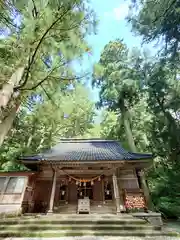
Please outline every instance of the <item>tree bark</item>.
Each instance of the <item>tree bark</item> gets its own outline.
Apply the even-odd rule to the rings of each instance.
[[[32,142],[33,136],[34,135],[30,135],[30,137],[28,139],[26,147],[29,148]]]
[[[17,108],[16,106],[12,108],[9,114],[0,124],[0,146],[2,145],[6,136],[11,128],[11,127],[16,116]]]
[[[125,113],[124,111],[123,117],[124,125],[127,138],[129,147],[131,151],[135,152],[137,151],[134,141],[131,128],[130,125],[128,114],[127,110]]]
[[[14,88],[19,84],[22,78],[24,71],[25,68],[23,67],[19,67],[12,75],[9,81],[3,85],[1,90],[0,91],[0,108],[1,110],[7,108],[8,103],[10,100],[14,92]]]
[[[125,105],[123,101],[121,101],[120,106],[120,108],[122,115],[125,131],[128,142],[129,147],[132,152],[136,152],[137,151],[133,137],[132,132],[130,125],[129,112],[127,108],[126,109]]]
[[[121,110],[123,117],[124,126],[128,142],[129,147],[132,152],[137,152],[137,147],[136,149],[135,143],[133,137],[132,131],[130,126],[129,115],[128,109],[124,106],[124,102],[123,105],[121,102]],[[146,200],[148,202],[148,206],[151,210],[152,208],[152,203],[149,191],[149,188],[146,182],[146,180],[144,174],[142,174],[141,177],[142,184],[143,186],[143,190]]]
[[[13,100],[14,89],[20,82],[22,78],[24,71],[25,67],[19,67],[12,75],[9,81],[3,85],[1,90],[0,91],[0,146],[2,145],[5,138],[11,128],[11,127],[16,116],[17,108],[17,104],[19,107],[18,99],[19,101],[19,96],[14,97],[14,99]],[[13,106],[11,107],[8,106],[11,105],[11,102]],[[10,109],[9,111],[8,113],[8,109]]]
[[[44,138],[42,138],[36,150],[39,150],[41,148],[44,141]]]

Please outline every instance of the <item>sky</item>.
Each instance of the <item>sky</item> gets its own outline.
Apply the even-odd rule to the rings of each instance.
[[[115,40],[118,38],[123,39],[125,44],[130,48],[137,47],[141,48],[142,39],[139,37],[134,35],[131,31],[131,25],[126,22],[125,18],[128,14],[129,8],[128,10],[129,0],[91,0],[91,5],[96,13],[98,20],[97,34],[95,35],[93,34],[87,37],[87,40],[92,49],[91,54],[87,54],[87,56],[83,59],[83,63],[77,71],[82,73],[82,69],[88,72],[92,72],[93,66],[94,63],[98,62],[101,53],[105,45],[109,43],[109,41]],[[98,89],[92,89],[91,85],[91,81],[89,81],[88,86],[91,92],[91,98],[97,102],[99,98]],[[152,46],[149,47],[152,49]]]
[[[129,10],[128,5],[129,7],[130,0],[91,0],[91,5],[96,13],[98,20],[97,34],[95,35],[93,34],[87,37],[87,41],[92,49],[92,52],[84,57],[83,62],[81,66],[77,66],[77,72],[81,72],[83,71],[88,72],[92,72],[93,68],[93,64],[99,61],[101,53],[106,44],[107,44],[111,41],[118,39],[123,39],[124,42],[130,49],[134,47],[142,48],[142,38],[134,34],[131,30],[131,26],[125,18],[127,17]],[[96,88],[92,88],[91,83],[91,78],[87,85],[90,91],[90,98],[96,103],[99,99],[99,90]],[[157,52],[157,50],[154,46],[154,44],[148,44],[143,47],[148,48],[152,54]],[[97,117],[95,121],[99,122],[101,118],[101,110],[97,110]]]
[[[136,36],[135,38],[131,32],[131,26],[129,25],[125,19],[128,13],[128,7],[129,1],[119,0],[91,0],[92,2],[92,6],[96,13],[99,20],[97,35],[93,35],[88,37],[89,44],[92,45],[93,51],[93,60],[98,61],[100,54],[104,47],[109,41],[117,39],[117,38],[124,39],[124,42],[130,47],[136,46],[140,46],[141,40],[140,38]]]

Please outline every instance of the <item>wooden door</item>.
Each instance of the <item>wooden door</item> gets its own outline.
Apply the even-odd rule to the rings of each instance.
[[[96,181],[93,186],[93,200],[95,201],[99,201],[97,202],[103,201],[104,197],[103,196],[102,181]]]
[[[71,203],[77,203],[77,186],[75,182],[69,182],[68,185],[68,202]]]

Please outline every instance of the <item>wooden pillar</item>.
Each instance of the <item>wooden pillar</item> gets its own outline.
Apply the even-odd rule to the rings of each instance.
[[[24,177],[24,185],[21,197],[21,204],[23,201],[26,190],[29,178],[29,176],[25,176],[27,177]]]
[[[66,198],[66,204],[68,204],[68,199],[69,195],[68,197],[69,191],[69,181],[68,184],[66,186],[66,195],[65,200]]]
[[[102,203],[105,204],[105,198],[104,185],[104,179],[102,179],[102,190],[101,188],[102,192]]]
[[[116,208],[117,214],[121,212],[123,210],[123,206],[121,202],[119,192],[117,180],[117,176],[116,175],[114,171],[112,178],[113,180],[114,195],[114,196],[116,203]]]
[[[54,200],[55,196],[56,184],[56,175],[57,177],[56,169],[53,169],[53,180],[51,193],[50,198],[49,208],[48,213],[52,213],[53,211]]]

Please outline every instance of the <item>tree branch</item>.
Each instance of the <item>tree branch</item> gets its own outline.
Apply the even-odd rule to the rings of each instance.
[[[72,23],[68,29],[60,29],[60,31],[64,31],[65,32],[73,29],[78,27],[83,21],[87,19],[87,16],[85,17],[80,21],[76,24],[74,24],[74,27]]]
[[[169,6],[164,12],[161,16],[155,18],[152,22],[154,23],[159,19],[163,17],[165,17],[165,16],[173,5],[177,2],[177,0],[173,0]]]
[[[34,0],[32,0],[33,6],[34,7],[32,11],[32,14],[34,18],[37,18],[38,14],[38,13]]]
[[[19,27],[12,22],[12,19],[7,16],[6,16],[5,12],[8,11],[10,16],[10,13],[11,15],[13,10],[17,10],[19,13],[19,10],[15,8],[15,7],[12,3],[11,1],[4,1],[0,0],[0,2],[1,6],[4,11],[4,13],[1,13],[0,16],[1,16],[3,20],[5,20],[6,23],[5,24],[8,28],[10,25],[14,27],[12,28],[18,29],[16,28],[21,29],[21,27]]]
[[[68,78],[63,77],[59,77],[57,78],[52,76],[52,78],[55,78],[59,80],[64,80],[64,81],[68,80],[66,81],[78,80],[83,78],[89,75],[91,73],[86,73],[85,75],[76,77],[69,78],[67,77]]]
[[[35,60],[36,55],[44,39],[51,29],[66,15],[71,9],[70,5],[65,12],[52,23],[49,27],[44,33],[41,38],[35,49],[30,62],[28,65],[26,74],[24,82],[19,86],[16,88],[19,89],[25,86],[28,80],[29,74],[31,67],[33,64]]]
[[[70,81],[74,80],[78,80],[84,78],[84,77],[89,75],[91,73],[86,73],[86,74],[82,76],[69,78],[61,77],[55,77],[51,76],[51,78],[53,78],[57,80]],[[38,83],[31,88],[21,89],[24,90],[33,90],[37,88],[37,87],[41,85],[47,80],[48,80],[48,78],[52,72],[52,70],[47,76]]]
[[[57,69],[67,63],[63,63],[63,64],[57,66],[52,69],[47,76],[38,83],[32,87],[30,88],[24,88],[20,90],[34,90],[35,89],[45,81],[46,81],[53,72]]]
[[[62,35],[62,39],[58,42],[66,41],[64,40],[70,40],[70,37],[63,37]],[[52,37],[52,38],[58,36],[54,34],[55,35],[49,35],[44,38],[44,40],[49,38]],[[40,41],[40,39],[36,40],[31,43],[33,44]],[[60,35],[59,37],[61,37]]]
[[[42,85],[43,84],[40,85],[43,90],[48,98],[53,104],[54,105],[58,108],[58,107],[53,100],[50,95]]]

